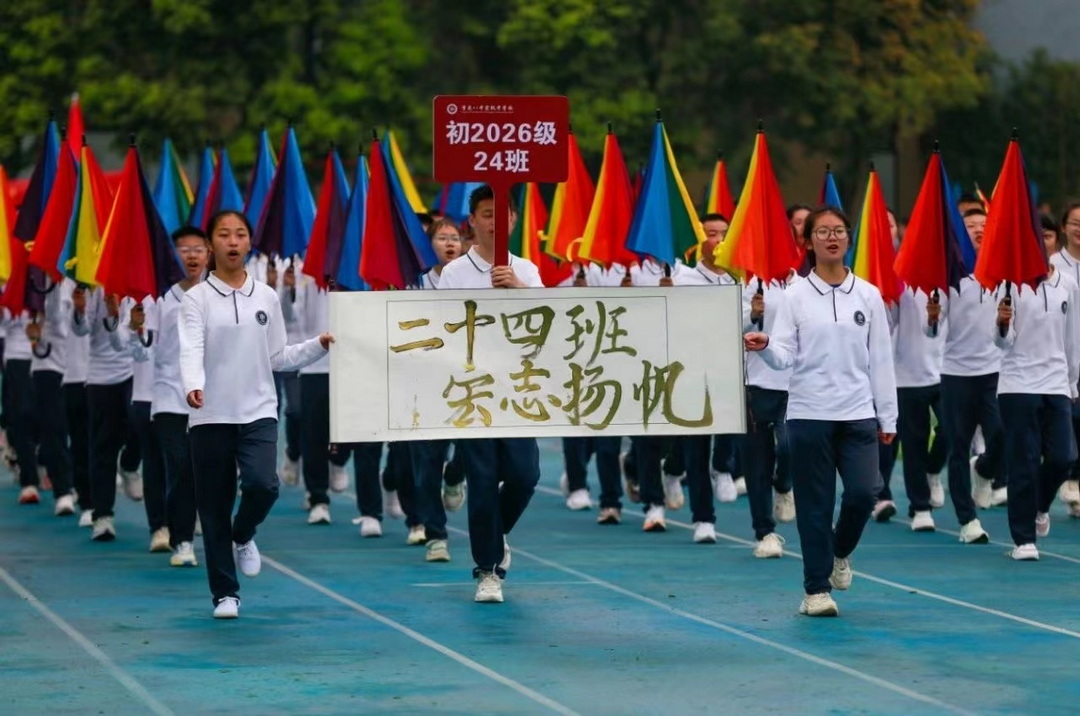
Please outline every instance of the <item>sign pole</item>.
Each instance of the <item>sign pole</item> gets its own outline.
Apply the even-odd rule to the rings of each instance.
[[[493,217],[494,225],[494,266],[506,266],[509,262],[509,254],[508,245],[509,239],[510,195],[510,187],[502,182],[491,183],[494,198],[493,203],[494,213]]]

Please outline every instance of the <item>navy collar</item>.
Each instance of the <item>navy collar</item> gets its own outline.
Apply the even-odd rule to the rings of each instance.
[[[239,293],[245,297],[249,297],[253,294],[255,286],[254,280],[248,271],[244,284],[239,289],[235,289],[227,284],[217,277],[215,272],[210,272],[205,281],[217,292],[224,297],[234,293]]]
[[[830,292],[835,290],[847,294],[851,293],[855,284],[855,277],[852,271],[848,268],[846,278],[839,286],[835,287],[823,280],[816,272],[816,270],[811,270],[805,278],[806,278],[820,295],[825,295]]]

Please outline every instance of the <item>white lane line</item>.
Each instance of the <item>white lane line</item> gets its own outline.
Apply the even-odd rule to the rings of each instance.
[[[787,654],[811,663],[830,669],[909,698],[953,713],[971,716],[975,713],[853,668],[844,665],[696,614],[682,610],[580,571],[540,557],[516,546],[512,547],[514,556],[521,555],[550,568],[555,569],[631,599],[694,622]],[[450,526],[449,531],[468,536],[468,532]]]
[[[145,705],[151,712],[160,716],[173,716],[174,712],[158,700],[131,675],[120,667],[103,651],[85,636],[47,606],[0,566],[0,579],[14,592],[71,639],[95,660],[133,696]]]
[[[521,684],[416,631],[332,590],[301,574],[272,558],[262,554],[262,561],[294,580],[355,611],[416,641],[421,644],[486,677],[505,686],[536,703],[564,716],[581,716],[576,711]]]
[[[408,586],[423,588],[439,588],[462,587],[474,589],[477,583],[474,580],[469,582],[441,582],[415,583]],[[523,583],[530,587],[537,586],[559,586],[586,585],[591,583],[586,581],[576,580],[568,581],[531,581]]]
[[[956,606],[987,614],[1046,631],[1074,638],[1080,640],[1080,632],[1067,629],[976,604],[872,575],[861,571],[852,572],[866,580]],[[753,547],[756,542],[723,533],[717,532],[718,538]],[[691,531],[694,529],[692,525],[667,518],[665,523]],[[538,486],[536,491],[561,496],[561,492],[550,488]],[[784,553],[802,560],[802,555],[798,552],[785,548]],[[629,513],[643,520],[645,516],[635,512]]]
[[[1040,547],[1039,551],[1040,557],[1048,557],[1076,564],[1080,564],[1080,559],[1056,553],[1046,551]],[[935,531],[941,533],[959,537],[961,532],[936,527]],[[1000,546],[1012,550],[1015,545],[1008,543],[990,540],[989,544]],[[897,518],[893,518],[896,522],[910,526],[911,522],[908,520]]]

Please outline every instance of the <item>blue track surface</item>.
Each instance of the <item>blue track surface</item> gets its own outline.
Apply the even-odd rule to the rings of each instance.
[[[1003,508],[980,514],[995,544],[969,547],[958,543],[951,505],[935,513],[940,532],[914,535],[903,522],[869,525],[853,561],[857,576],[850,592],[836,594],[842,617],[816,620],[796,615],[802,593],[795,525],[781,525],[790,554],[781,560],[754,560],[747,502],[718,506],[719,545],[693,545],[689,530],[670,521],[667,534],[642,534],[638,506],[627,506],[621,527],[598,527],[593,512],[569,513],[556,491],[562,458],[556,441],[543,441],[543,486],[511,538],[514,559],[503,605],[474,605],[464,511],[451,515],[453,563],[425,564],[423,548],[405,546],[404,524],[387,521],[384,539],[362,541],[352,523],[352,499],[336,498],[331,527],[309,527],[300,508],[302,488],[283,488],[283,496],[257,538],[265,560],[261,576],[243,582],[241,620],[213,621],[204,570],[169,568],[167,555],[150,555],[142,506],[119,499],[116,543],[97,544],[69,518],[53,518],[51,496],[37,507],[16,505],[17,487],[0,489],[0,713],[351,714],[704,714],[1074,714],[1080,698],[1077,664],[1080,660],[1080,524],[1055,505],[1051,537],[1041,541],[1042,562],[1016,564],[1004,556],[1009,541]],[[687,508],[668,517],[690,519]]]

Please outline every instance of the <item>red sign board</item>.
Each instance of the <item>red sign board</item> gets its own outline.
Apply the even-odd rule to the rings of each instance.
[[[524,182],[558,183],[566,180],[568,167],[569,102],[564,96],[436,96],[433,102],[434,177],[441,182],[470,181],[487,183],[496,188]]]

